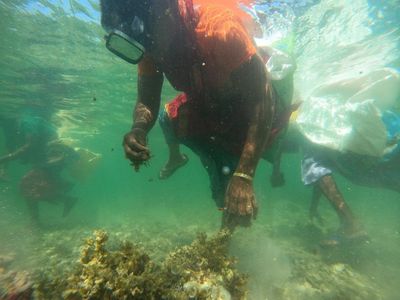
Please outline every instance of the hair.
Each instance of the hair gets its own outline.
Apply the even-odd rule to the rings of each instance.
[[[101,14],[101,24],[104,28],[111,27],[115,27],[119,23],[127,21],[135,15],[143,19],[146,19],[151,5],[151,0],[100,0]]]

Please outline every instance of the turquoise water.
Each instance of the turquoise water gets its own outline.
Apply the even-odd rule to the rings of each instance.
[[[167,150],[160,127],[156,125],[149,137],[152,154],[150,165],[136,173],[124,157],[121,145],[123,136],[131,127],[131,113],[136,96],[136,67],[123,62],[105,49],[103,41],[104,32],[99,24],[99,4],[92,0],[29,1],[25,0],[0,1],[0,126],[0,157],[7,153],[7,135],[11,130],[4,121],[19,119],[27,108],[41,111],[58,131],[58,135],[72,147],[88,150],[96,159],[95,164],[83,166],[71,192],[78,200],[67,217],[61,217],[64,205],[42,202],[39,208],[41,226],[32,226],[29,212],[20,191],[19,182],[31,166],[18,161],[8,163],[5,169],[5,180],[0,181],[0,258],[9,257],[8,264],[0,265],[0,275],[10,271],[26,271],[31,274],[48,267],[67,271],[78,259],[80,245],[96,229],[107,230],[112,240],[128,239],[142,244],[155,259],[160,259],[176,247],[190,243],[198,232],[216,233],[219,228],[221,212],[217,210],[211,196],[208,177],[198,158],[187,148],[182,149],[189,157],[189,163],[168,180],[158,181],[158,172],[167,159]],[[249,274],[249,299],[399,299],[400,197],[396,192],[354,185],[337,174],[337,182],[345,198],[369,235],[370,242],[331,249],[320,248],[319,242],[337,228],[339,223],[333,210],[325,200],[321,201],[321,213],[325,219],[324,225],[311,224],[308,219],[308,208],[311,197],[311,188],[302,185],[300,175],[300,153],[284,155],[282,163],[286,184],[279,188],[271,188],[269,181],[272,167],[265,162],[260,163],[254,185],[260,208],[259,216],[251,228],[241,229],[233,237],[231,254],[237,256],[239,269]],[[292,50],[298,65],[295,77],[296,97],[305,99],[315,85],[323,84],[327,78],[345,78],[352,72],[379,67],[400,68],[399,1],[355,1],[277,1],[273,4],[260,1],[259,6],[276,7],[277,14],[289,14],[292,21],[279,27],[286,33],[294,33],[295,46]],[[162,96],[163,103],[173,98],[176,92],[165,84]],[[343,49],[336,48],[338,39],[343,41]],[[275,17],[275,23],[283,19]]]

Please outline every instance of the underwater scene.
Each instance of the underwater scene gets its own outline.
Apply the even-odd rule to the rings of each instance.
[[[400,296],[400,0],[217,0],[0,0],[0,300],[31,299],[77,299],[350,300],[397,300]]]

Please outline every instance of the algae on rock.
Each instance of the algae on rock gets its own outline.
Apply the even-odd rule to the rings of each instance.
[[[76,268],[72,273],[49,277],[44,274],[37,276],[35,294],[40,299],[67,299],[71,300],[80,299],[187,299],[191,297],[198,299],[244,299],[246,295],[245,287],[247,278],[235,270],[235,259],[228,257],[229,233],[222,231],[210,239],[204,234],[199,234],[197,239],[190,245],[181,247],[170,253],[162,264],[154,264],[143,249],[129,242],[123,242],[117,250],[108,250],[107,245],[108,235],[103,231],[94,231],[94,238],[87,239],[81,251],[81,256]]]

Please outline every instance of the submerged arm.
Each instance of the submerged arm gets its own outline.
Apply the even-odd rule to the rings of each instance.
[[[31,148],[31,139],[29,139],[27,143],[17,149],[13,152],[7,154],[1,157],[0,158],[0,164],[6,163],[13,160],[17,159],[25,153]]]
[[[257,165],[262,153],[271,128],[273,104],[272,97],[269,83],[268,85],[266,70],[261,58],[255,55],[250,62],[241,68],[236,74],[241,94],[245,102],[248,103],[249,111],[249,127],[246,139],[236,172],[243,173],[248,175],[254,177]]]
[[[264,64],[258,55],[254,55],[249,62],[244,65],[233,75],[235,84],[239,89],[243,100],[248,108],[247,113],[249,124],[245,142],[238,165],[228,187],[225,201],[228,214],[239,216],[254,216],[257,212],[257,207],[253,190],[252,179],[254,177],[257,165],[264,149],[269,133],[271,127],[273,111],[273,104],[272,95],[268,81]]]
[[[159,111],[161,95],[161,90],[163,82],[163,77],[162,73],[156,75],[146,76],[139,76],[138,81],[138,99],[134,109],[133,118],[133,124],[132,128],[140,128],[144,130],[148,133],[154,125]]]
[[[158,114],[160,104],[161,92],[163,81],[163,77],[162,73],[155,73],[157,74],[143,76],[139,75],[138,82],[138,99],[133,112],[133,124],[130,132],[129,132],[124,136],[123,145],[126,157],[131,161],[135,168],[135,170],[138,170],[140,165],[150,159],[150,152],[147,146],[147,135],[148,133],[154,125]]]

